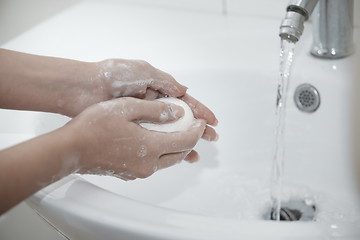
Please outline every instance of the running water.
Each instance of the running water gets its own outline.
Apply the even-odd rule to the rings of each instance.
[[[282,186],[284,166],[284,141],[285,119],[285,115],[287,99],[291,68],[293,59],[294,49],[295,43],[291,42],[287,40],[281,40],[280,59],[280,72],[277,91],[276,106],[276,112],[277,122],[275,136],[275,143],[273,161],[271,194],[272,208],[274,211],[274,215],[275,215],[273,219],[279,221],[280,219],[280,214],[282,194]]]

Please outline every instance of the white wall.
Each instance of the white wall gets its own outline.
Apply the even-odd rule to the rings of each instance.
[[[273,18],[278,18],[280,19],[284,16],[287,3],[291,0],[179,0],[175,1],[163,0],[128,0],[139,4],[143,4],[161,7],[175,7],[185,9],[190,9],[200,11],[204,11],[218,13],[222,13],[225,6],[228,14],[233,15],[240,15],[265,16]],[[355,26],[360,27],[360,1],[355,0],[354,19]],[[244,7],[244,2],[246,3],[246,7]]]
[[[34,25],[72,6],[81,0],[1,0],[0,5],[0,44],[5,43],[30,28]],[[266,16],[281,19],[284,15],[286,5],[289,0],[229,0],[142,0],[121,0],[125,2],[132,2],[135,4],[139,4],[157,7],[186,9],[194,11],[204,11],[221,14],[225,7],[228,14],[235,15],[243,14],[257,16]],[[355,0],[354,18],[355,26],[360,27],[360,1]],[[84,1],[100,1],[98,0],[82,0]],[[102,0],[105,1],[114,1],[112,0]],[[246,7],[243,6],[246,1]]]

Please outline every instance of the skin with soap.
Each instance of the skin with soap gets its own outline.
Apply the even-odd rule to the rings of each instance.
[[[158,170],[171,166],[182,161],[195,162],[198,158],[198,153],[192,149],[200,138],[212,141],[217,140],[217,132],[209,125],[216,126],[217,120],[215,116],[208,108],[186,93],[187,88],[177,82],[172,76],[155,68],[146,62],[137,60],[111,59],[93,63],[50,57],[32,55],[8,50],[0,49],[0,108],[22,110],[42,111],[62,114],[73,118],[66,125],[56,130],[4,150],[0,151],[0,214],[4,212],[42,188],[72,173],[111,175],[126,180],[148,177]],[[141,127],[138,123],[147,122],[161,124],[175,121],[183,116],[183,109],[176,105],[153,100],[165,96],[169,96],[182,99],[190,106],[196,119],[188,131],[167,133],[151,131]]]
[[[140,126],[135,122],[143,121],[159,123],[170,122],[178,119],[183,113],[182,109],[175,105],[159,104],[155,101],[147,101],[125,97],[93,105],[67,125],[71,128],[77,129],[77,134],[82,135],[81,140],[81,145],[88,149],[79,152],[83,152],[82,157],[86,161],[83,165],[80,161],[82,167],[76,172],[83,173],[112,175],[127,180],[132,180],[136,178],[145,178],[151,175],[157,170],[171,166],[179,162],[188,155],[202,134],[205,128],[205,120],[196,120],[187,132],[178,132],[171,134],[148,131]],[[105,145],[100,143],[108,138],[111,131],[111,141]],[[100,142],[90,149],[86,147],[96,141]],[[162,119],[165,112],[170,117],[166,120]],[[84,122],[89,122],[87,127],[82,126]],[[90,165],[87,159],[93,159]],[[195,159],[188,158],[188,161],[194,161]],[[88,131],[89,125],[93,131]],[[176,110],[177,115],[172,114]],[[129,127],[123,127],[130,123]],[[114,131],[114,129],[119,129],[119,131]],[[155,112],[159,114],[152,114]]]
[[[147,129],[155,131],[166,132],[186,131],[193,125],[194,117],[192,111],[188,105],[183,101],[177,98],[169,97],[165,97],[167,98],[160,98],[155,101],[158,101],[175,104],[183,108],[184,112],[183,116],[175,121],[168,123],[163,123],[159,124],[153,123],[140,123],[141,126],[146,128]],[[166,118],[168,117],[165,113],[162,117]]]

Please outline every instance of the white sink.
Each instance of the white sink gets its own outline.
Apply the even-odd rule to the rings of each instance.
[[[184,163],[174,167],[157,173],[148,179],[125,182],[112,177],[88,176],[72,176],[41,191],[29,200],[30,205],[53,224],[70,237],[80,236],[86,239],[115,239],[119,236],[133,237],[139,239],[146,235],[149,239],[234,239],[238,238],[257,239],[281,238],[288,239],[323,239],[327,237],[346,237],[356,240],[359,236],[360,213],[357,193],[358,187],[353,166],[356,159],[353,155],[354,143],[350,133],[354,126],[350,124],[352,107],[350,100],[352,80],[338,78],[332,73],[308,81],[318,88],[322,101],[320,108],[314,114],[305,114],[296,109],[291,98],[287,117],[285,178],[284,198],[313,198],[317,207],[316,222],[304,222],[280,223],[263,220],[263,216],[270,204],[270,180],[274,134],[274,90],[276,86],[274,76],[253,72],[212,70],[207,72],[195,72],[175,74],[189,86],[193,95],[198,97],[216,112],[221,123],[217,129],[222,138],[216,143],[200,142],[197,147],[202,157],[201,162],[192,165]],[[295,71],[292,89],[299,82]],[[332,81],[331,86],[325,83]]]
[[[195,164],[184,163],[156,173],[148,179],[125,182],[112,177],[72,175],[38,192],[27,201],[29,205],[58,230],[71,239],[265,239],[345,239],[354,240],[360,238],[359,159],[360,133],[358,125],[360,118],[359,98],[360,72],[356,65],[360,59],[360,51],[348,58],[334,61],[315,59],[309,55],[311,40],[311,26],[307,25],[302,41],[297,45],[286,119],[286,140],[284,191],[284,199],[313,199],[317,208],[314,222],[276,222],[262,219],[270,204],[270,186],[275,125],[275,103],[278,72],[279,39],[277,35],[279,20],[249,16],[225,17],[204,13],[198,21],[199,13],[175,12],[168,10],[154,10],[146,13],[150,19],[154,16],[168,18],[168,22],[155,26],[160,42],[143,54],[133,46],[128,50],[127,45],[116,48],[116,41],[111,39],[109,45],[101,48],[104,52],[94,53],[88,60],[109,53],[114,49],[116,54],[133,50],[138,58],[146,58],[155,65],[170,72],[179,81],[189,87],[189,93],[211,108],[216,114],[220,123],[217,129],[221,139],[215,143],[200,141],[196,147],[201,156],[201,161]],[[3,147],[24,139],[53,129],[65,123],[68,119],[57,115],[38,113],[20,113],[32,120],[27,128],[0,134]],[[300,112],[296,107],[292,98],[295,88],[302,83],[310,83],[320,91],[321,104],[318,110],[311,114]],[[15,48],[22,42],[35,37],[37,33],[48,30],[63,19],[75,18],[81,9],[101,7],[91,2],[83,4],[44,24],[4,47]],[[186,30],[162,33],[161,29],[173,23],[181,24],[181,18],[195,23]],[[101,6],[103,11],[110,10],[106,13],[120,22],[126,17],[115,14],[114,6]],[[179,48],[170,53],[161,44],[163,37]],[[84,49],[62,52],[65,56],[82,58]],[[1,111],[1,117],[10,122],[16,117],[13,112]],[[100,31],[100,25],[90,30],[85,29],[80,41],[93,31]],[[134,36],[124,41],[130,41],[145,36],[132,32]],[[96,40],[89,40],[88,45],[95,46]],[[126,8],[122,12],[132,20]],[[29,46],[29,51],[37,48],[36,44]],[[6,142],[10,135],[16,140]],[[354,36],[360,37],[357,28]],[[93,16],[85,13],[84,18]],[[51,49],[53,43],[45,46]],[[150,56],[155,56],[153,62]]]

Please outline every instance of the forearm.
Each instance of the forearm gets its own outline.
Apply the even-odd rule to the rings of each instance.
[[[68,59],[32,55],[3,49],[0,49],[0,108],[41,111],[59,113],[67,115],[71,115],[67,109],[72,109],[68,105],[73,104],[77,96],[81,98],[81,94],[91,88],[96,89],[96,86],[91,86],[91,80],[87,89],[84,86],[84,80],[90,80],[91,76],[91,63],[87,63]]]
[[[35,138],[10,148],[0,151],[0,215],[12,207],[47,185],[60,179],[78,170],[79,166],[79,155],[78,151],[75,147],[74,135],[64,127],[53,132]]]

